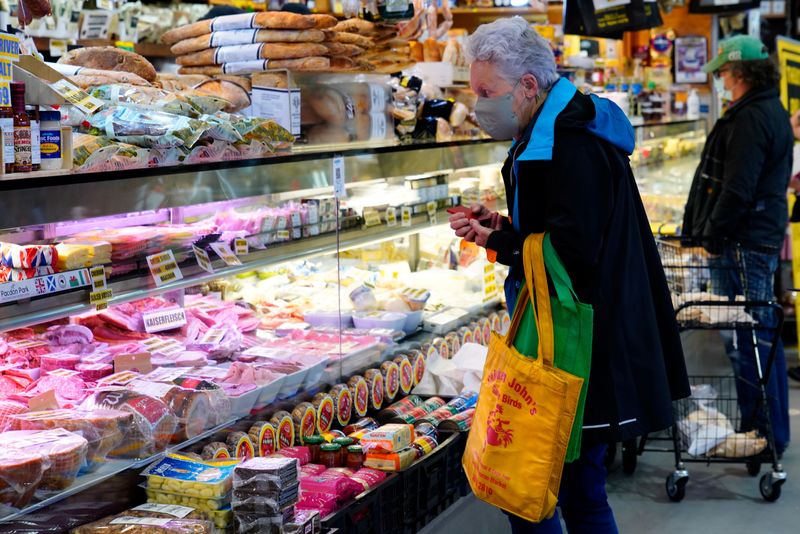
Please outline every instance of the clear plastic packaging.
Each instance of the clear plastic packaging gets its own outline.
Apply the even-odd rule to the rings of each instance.
[[[0,453],[0,504],[8,506],[20,508],[25,506],[29,503],[40,483],[43,475],[50,466],[50,461],[48,456],[38,451],[23,450],[11,448],[1,448]]]
[[[209,521],[201,519],[191,519],[185,518],[181,519],[165,517],[144,517],[129,515],[117,515],[73,529],[71,534],[213,534],[215,525]]]
[[[185,506],[194,508],[201,512],[211,512],[221,510],[230,506],[231,500],[230,494],[226,494],[219,497],[202,497],[195,495],[190,495],[151,488],[148,483],[145,490],[147,496],[148,502],[154,503]]]
[[[191,459],[181,455],[169,454],[152,464],[143,471],[142,475],[147,477],[147,490],[174,494],[201,499],[216,500],[224,500],[232,486],[232,473],[239,460],[222,460],[200,461]],[[223,507],[219,505],[216,509]]]
[[[131,413],[133,417],[127,437],[120,446],[112,450],[109,455],[113,457],[136,458],[142,458],[150,456],[165,449],[174,435],[177,424],[177,419],[167,405],[157,398],[125,388],[106,388],[96,392],[85,400],[80,407],[85,410],[108,409],[125,411]]]
[[[105,135],[111,139],[138,146],[147,147],[182,147],[191,148],[204,134],[209,128],[208,122],[155,110],[148,110],[131,106],[120,105],[106,107],[86,119],[89,125],[87,133],[94,135]]]
[[[81,469],[85,466],[88,449],[88,441],[79,435],[60,429],[39,431],[8,431],[0,434],[0,449],[5,449],[29,453],[40,454],[48,459],[48,465],[41,478],[38,489],[46,494],[52,492],[57,492],[67,488],[73,483]]]
[[[86,439],[88,443],[86,471],[93,470],[103,463],[110,451],[121,445],[130,428],[133,418],[132,413],[115,410],[106,410],[102,409],[90,411],[61,409],[20,414],[10,417],[8,423],[8,430],[44,430],[60,428],[81,436]]]

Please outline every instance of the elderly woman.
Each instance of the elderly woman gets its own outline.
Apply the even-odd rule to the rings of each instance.
[[[522,18],[510,18],[480,26],[466,44],[471,63],[471,87],[478,97],[476,112],[480,124],[494,139],[514,139],[502,170],[511,217],[505,218],[483,206],[473,206],[474,220],[457,213],[449,219],[456,235],[486,248],[489,257],[512,267],[506,283],[507,302],[512,310],[524,276],[521,250],[527,234],[547,231],[570,276],[580,300],[593,305],[594,319],[592,364],[584,417],[582,458],[565,466],[558,503],[569,532],[613,533],[618,531],[606,497],[604,460],[606,445],[666,428],[674,423],[672,401],[690,395],[677,326],[663,270],[628,160],[634,146],[633,128],[621,110],[608,100],[582,95],[568,80],[559,78],[550,46]],[[511,516],[513,532],[561,533],[558,513],[554,518],[535,525]]]

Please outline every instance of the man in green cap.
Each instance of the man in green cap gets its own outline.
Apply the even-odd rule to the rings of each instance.
[[[788,219],[787,191],[792,167],[793,134],[789,118],[780,101],[778,87],[780,75],[765,46],[758,39],[747,36],[737,36],[721,42],[718,55],[703,69],[714,74],[716,90],[730,105],[709,134],[691,188],[685,211],[682,233],[704,247],[715,256],[711,260],[714,292],[732,299],[741,294],[747,301],[775,301],[774,280]],[[726,336],[726,348],[737,377],[737,390],[743,425],[740,431],[756,430],[766,435],[768,426],[765,416],[759,409],[759,375],[750,328]],[[783,347],[779,340],[767,387],[770,420],[774,431],[776,452],[781,455],[789,442],[788,385],[786,360]],[[772,333],[779,323],[775,313],[767,307],[754,307],[747,311],[764,328],[758,330],[759,350],[762,367],[766,374]]]

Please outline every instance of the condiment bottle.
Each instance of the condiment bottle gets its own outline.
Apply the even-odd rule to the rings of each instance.
[[[14,111],[14,172],[28,172],[32,171],[32,162],[31,127],[30,120],[25,110],[25,84],[22,82],[11,82],[11,88],[12,104]]]
[[[14,112],[11,106],[0,107],[0,130],[2,137],[2,152],[4,168],[6,173],[12,173],[14,168]]]
[[[40,134],[41,170],[61,170],[62,164],[61,115],[59,111],[40,111],[40,121],[41,129]]]
[[[305,445],[309,448],[311,455],[311,463],[316,464],[320,464],[320,456],[322,444],[325,443],[324,438],[318,435],[308,436],[305,440]]]
[[[356,471],[360,469],[363,465],[364,458],[363,449],[360,445],[352,445],[347,447],[347,458],[345,466]]]
[[[31,147],[32,155],[31,159],[33,172],[40,170],[41,159],[40,144],[40,114],[38,106],[26,106],[26,112],[30,120],[31,130]]]

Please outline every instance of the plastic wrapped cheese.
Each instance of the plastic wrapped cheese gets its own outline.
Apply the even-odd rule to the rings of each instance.
[[[369,432],[362,437],[360,443],[366,451],[371,452],[375,450],[392,452],[397,451],[409,446],[415,440],[415,433],[413,425],[403,424],[387,424]]]

